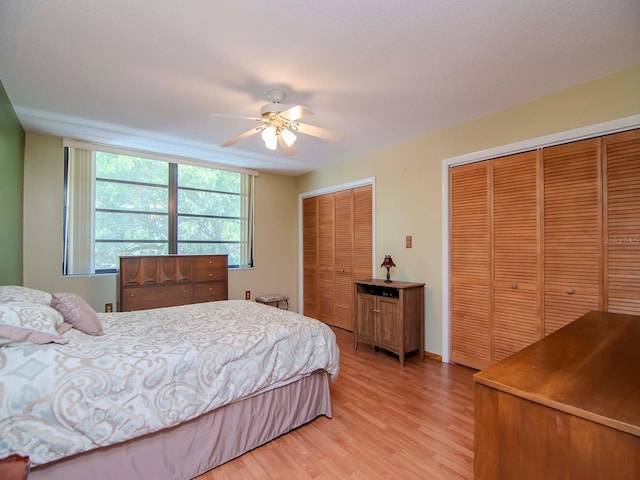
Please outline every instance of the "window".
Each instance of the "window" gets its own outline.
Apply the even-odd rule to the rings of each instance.
[[[64,275],[117,272],[120,255],[193,254],[228,253],[229,267],[245,267],[253,265],[253,229],[252,198],[253,174],[143,157],[115,151],[65,147],[65,234]]]

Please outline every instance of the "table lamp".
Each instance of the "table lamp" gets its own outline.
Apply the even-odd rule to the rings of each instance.
[[[385,255],[384,259],[381,265],[381,267],[385,267],[387,270],[387,274],[386,278],[385,283],[391,283],[390,276],[390,268],[396,266],[392,259],[391,255]]]

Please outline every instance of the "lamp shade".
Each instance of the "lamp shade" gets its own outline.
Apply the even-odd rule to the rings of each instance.
[[[381,265],[381,267],[385,267],[389,268],[392,267],[396,267],[396,266],[392,259],[391,255],[385,255],[384,259]]]
[[[265,142],[265,146],[269,149],[272,150],[276,150],[277,146],[277,138],[275,137],[270,137],[272,138],[268,138]]]
[[[274,126],[270,125],[262,131],[261,136],[264,142],[266,147],[271,150],[276,150],[277,146],[276,130]]]
[[[270,125],[268,126],[262,130],[261,136],[264,142],[265,141],[266,142],[272,139],[276,139],[276,130],[274,126]]]
[[[288,147],[290,147],[295,143],[296,139],[297,138],[295,134],[289,130],[285,128],[281,130],[281,134],[285,143]]]

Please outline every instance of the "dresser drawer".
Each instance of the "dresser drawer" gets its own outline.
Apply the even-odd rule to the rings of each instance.
[[[227,282],[218,281],[216,282],[211,282],[195,284],[194,287],[194,303],[207,302],[211,301],[228,300]]]
[[[148,287],[128,287],[122,289],[121,298],[121,311],[129,311],[172,306],[188,304],[193,302],[193,287],[190,283],[183,285],[169,285]]]
[[[158,257],[130,257],[123,261],[121,256],[120,268],[121,286],[139,286],[159,283]]]
[[[222,281],[227,279],[227,258],[223,255],[212,255],[210,256],[202,256],[194,257],[193,267],[194,275],[194,282]]]
[[[158,283],[162,284],[181,283],[190,282],[192,278],[192,258],[188,256],[168,256],[164,257],[158,257],[159,274],[158,276],[159,280]]]

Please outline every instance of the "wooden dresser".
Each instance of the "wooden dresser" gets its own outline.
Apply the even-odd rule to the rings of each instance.
[[[552,334],[475,375],[475,479],[479,480],[598,479],[635,480],[640,478],[640,316],[599,312],[590,312]]]
[[[120,257],[120,311],[130,311],[228,299],[228,275],[227,254],[223,255],[175,255],[153,256],[132,256]]]
[[[389,283],[379,279],[369,279],[355,282],[356,307],[355,312],[355,349],[361,343],[370,344],[394,353],[398,355],[401,366],[404,366],[405,354],[417,350],[420,359],[424,359],[424,284],[394,281]]]

